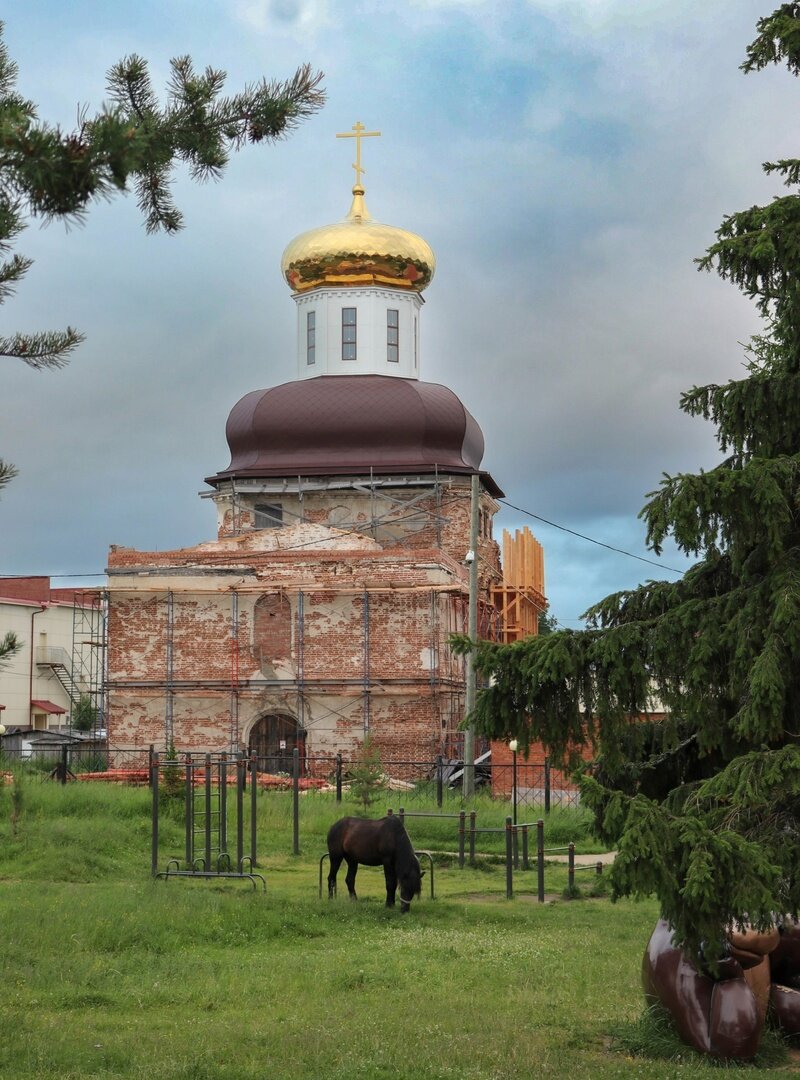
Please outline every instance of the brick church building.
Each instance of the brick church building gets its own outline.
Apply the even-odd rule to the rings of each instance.
[[[465,687],[464,663],[449,647],[449,635],[467,629],[472,475],[479,476],[479,626],[482,636],[512,638],[536,630],[536,613],[544,608],[542,550],[531,536],[507,540],[503,562],[491,528],[502,492],[481,466],[485,440],[475,419],[450,388],[421,380],[420,320],[425,289],[434,275],[435,257],[424,239],[403,229],[375,223],[367,209],[358,169],[350,209],[344,221],[304,233],[287,245],[281,267],[297,309],[297,374],[290,383],[252,391],[232,407],[225,430],[232,460],[206,481],[217,510],[217,537],[190,548],[156,553],[113,546],[109,555],[107,707],[109,738],[114,745],[175,745],[178,750],[247,750],[267,759],[270,771],[288,768],[294,746],[315,757],[354,753],[368,732],[386,760],[431,760],[435,753],[458,754]]]

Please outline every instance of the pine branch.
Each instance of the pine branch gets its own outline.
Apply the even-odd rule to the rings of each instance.
[[[34,261],[15,254],[11,259],[0,264],[0,305],[14,293],[16,285],[32,265]]]
[[[18,475],[18,471],[12,464],[0,459],[0,490],[14,479]]]
[[[69,326],[64,332],[45,332],[28,335],[16,334],[12,338],[0,337],[0,356],[12,357],[20,359],[29,366],[37,370],[61,368],[68,363],[68,356],[84,339],[84,335]]]
[[[220,98],[226,73],[209,67],[199,76],[186,56],[173,60],[166,107],[160,107],[145,61],[135,55],[125,58],[108,72],[108,89],[112,104],[90,119],[83,110],[77,130],[69,133],[38,121],[35,106],[14,91],[17,68],[9,57],[0,22],[0,252],[9,253],[12,241],[24,227],[25,215],[79,222],[94,200],[109,198],[133,184],[148,232],[181,230],[184,221],[171,193],[174,165],[181,161],[188,163],[193,179],[219,178],[230,153],[244,143],[279,138],[323,105],[322,76],[303,65],[287,82],[262,82],[231,98]],[[0,338],[0,355],[19,358],[36,369],[61,367],[83,337],[70,327],[63,333],[48,332]],[[7,299],[32,262],[17,254],[0,263],[0,303]]]
[[[22,643],[14,632],[8,631],[0,640],[0,667],[2,667],[4,662],[8,660],[16,654],[22,647]]]

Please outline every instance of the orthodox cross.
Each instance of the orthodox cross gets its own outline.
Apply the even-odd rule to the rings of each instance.
[[[361,186],[361,176],[365,171],[361,165],[361,139],[365,137],[376,137],[382,134],[378,131],[366,131],[363,124],[358,120],[353,127],[352,131],[347,133],[337,133],[336,138],[354,138],[356,141],[356,161],[352,166],[356,173],[356,186]]]

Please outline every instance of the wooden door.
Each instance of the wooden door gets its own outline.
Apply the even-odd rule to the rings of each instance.
[[[299,728],[295,719],[287,714],[268,714],[258,719],[251,732],[249,742],[249,754],[257,757],[257,771],[271,774],[284,773],[291,775],[293,766],[293,751],[296,746],[299,751],[301,775],[303,771],[305,751],[305,732]]]

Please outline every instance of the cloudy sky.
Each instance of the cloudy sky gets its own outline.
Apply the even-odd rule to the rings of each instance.
[[[21,470],[0,501],[0,574],[102,575],[110,543],[158,550],[192,544],[214,536],[214,506],[198,497],[204,478],[230,462],[224,432],[228,411],[243,393],[294,378],[295,312],[279,271],[280,252],[295,233],[342,218],[349,205],[351,145],[333,137],[359,120],[384,135],[364,145],[368,205],[375,218],[425,235],[439,259],[422,322],[422,377],[451,386],[477,418],[486,436],[485,464],[513,504],[569,529],[649,558],[637,513],[663,473],[709,467],[716,459],[713,431],[678,411],[679,393],[691,385],[740,376],[744,341],[760,328],[751,304],[731,286],[694,268],[724,214],[772,197],[777,183],[761,175],[760,162],[797,154],[798,84],[783,69],[745,76],[738,70],[758,18],[773,6],[748,0],[165,0],[6,0],[6,41],[20,68],[19,90],[39,104],[41,117],[72,128],[80,106],[102,103],[106,69],[132,51],[149,59],[157,86],[165,86],[170,57],[184,54],[227,71],[231,91],[262,77],[287,77],[305,60],[325,72],[329,104],[286,142],[243,150],[220,183],[197,187],[181,174],[174,190],[188,227],[178,237],[148,237],[131,197],[95,207],[81,228],[30,225],[17,246],[36,263],[3,313],[3,333],[78,325],[88,339],[62,372],[39,373],[6,359],[0,384],[0,453]],[[614,590],[673,575],[504,508],[499,524],[513,528],[528,522],[545,547],[548,594],[558,622],[575,626],[585,607]],[[674,569],[687,565],[669,549],[661,561]]]

